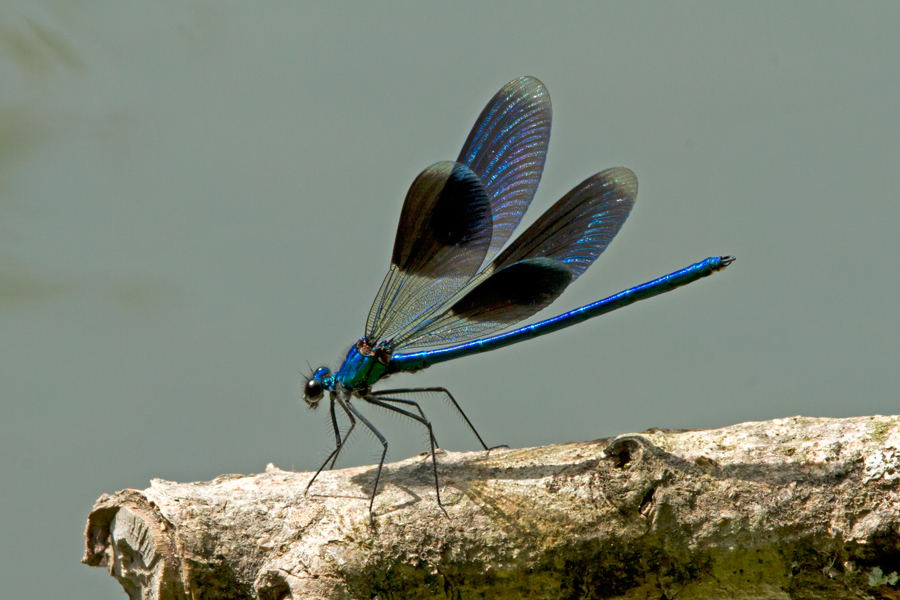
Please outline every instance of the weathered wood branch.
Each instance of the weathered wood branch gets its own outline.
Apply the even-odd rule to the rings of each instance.
[[[126,490],[99,499],[88,520],[85,564],[107,567],[132,598],[167,600],[177,598],[341,599],[362,598],[679,598],[900,598],[900,416],[841,419],[788,418],[703,431],[650,431],[607,440],[485,453],[442,453],[437,456],[447,517],[436,504],[429,456],[425,454],[387,466],[375,504],[375,527],[369,525],[368,503],[375,467],[362,467],[322,473],[307,497],[303,492],[311,474],[270,469],[255,476],[225,475],[208,482],[183,484],[156,480],[144,491]]]

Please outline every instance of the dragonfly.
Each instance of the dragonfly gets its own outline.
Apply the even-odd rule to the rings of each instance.
[[[552,109],[547,88],[535,77],[521,77],[503,86],[481,112],[456,160],[439,162],[424,169],[414,180],[403,202],[389,269],[368,314],[364,336],[351,347],[336,373],[324,366],[316,369],[306,381],[303,397],[308,407],[314,409],[328,392],[335,447],[307,484],[306,493],[322,471],[333,466],[358,422],[364,424],[384,446],[369,501],[369,518],[374,525],[373,507],[389,443],[357,406],[358,401],[397,413],[422,425],[427,430],[438,506],[447,514],[441,501],[436,456],[437,444],[431,422],[414,397],[425,392],[445,396],[486,451],[504,446],[489,447],[449,391],[442,387],[376,389],[372,387],[393,374],[418,371],[443,362],[489,351],[541,336],[688,284],[724,269],[735,260],[730,256],[711,257],[680,270],[571,311],[509,332],[490,335],[528,318],[552,303],[606,248],[630,214],[637,195],[637,176],[623,166],[602,171],[579,183],[504,249],[533,198],[543,171],[551,129]],[[342,435],[337,416],[340,409],[350,425]]]

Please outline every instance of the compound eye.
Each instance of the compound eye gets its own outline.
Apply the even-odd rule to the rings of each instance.
[[[304,395],[304,399],[308,405],[313,406],[322,398],[324,390],[321,382],[315,379],[310,379],[305,386]]]

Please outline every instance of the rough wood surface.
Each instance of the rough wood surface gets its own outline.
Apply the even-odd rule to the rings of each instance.
[[[375,468],[369,466],[322,473],[307,497],[303,492],[311,474],[270,469],[256,476],[224,475],[209,482],[185,484],[156,480],[145,491],[125,490],[99,499],[87,522],[85,564],[106,567],[132,598],[386,599],[391,598],[641,598],[686,600],[702,598],[900,598],[900,416],[840,419],[790,418],[701,431],[653,430],[606,440],[484,453],[442,453],[437,456],[447,517],[435,504],[430,459],[423,455],[388,465],[375,504],[375,527],[370,526],[367,508]]]

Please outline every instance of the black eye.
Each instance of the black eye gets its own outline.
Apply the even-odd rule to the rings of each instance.
[[[315,379],[310,379],[305,386],[304,397],[308,404],[312,404],[318,401],[322,396],[324,391],[321,382]]]

